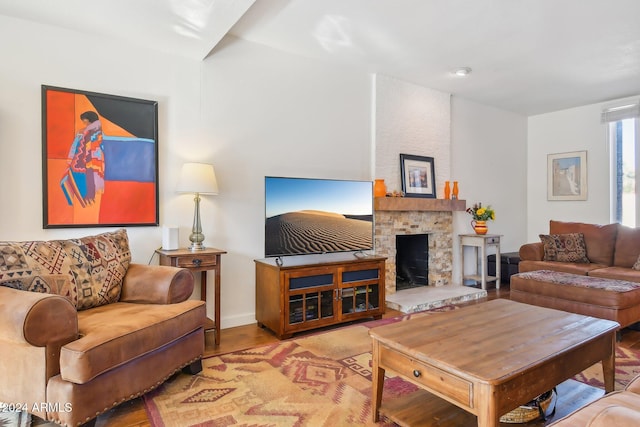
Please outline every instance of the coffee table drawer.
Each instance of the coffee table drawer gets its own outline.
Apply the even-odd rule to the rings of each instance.
[[[472,394],[473,388],[473,384],[461,378],[443,371],[435,367],[429,366],[408,356],[381,345],[380,350],[380,366],[386,369],[389,369],[397,373],[401,376],[417,382],[436,392],[441,394],[469,408],[473,408]]]

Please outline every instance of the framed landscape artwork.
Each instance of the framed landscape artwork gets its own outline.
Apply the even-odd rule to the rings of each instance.
[[[401,180],[402,191],[406,197],[436,198],[435,181],[435,176],[434,157],[429,157],[405,154],[400,154]]]
[[[42,85],[43,179],[43,228],[125,226],[154,226],[159,224],[158,199],[158,156],[157,103],[158,102]]]
[[[548,173],[547,184],[548,200],[587,200],[587,151],[572,152],[553,154],[549,154],[547,159],[548,165],[547,164]]]

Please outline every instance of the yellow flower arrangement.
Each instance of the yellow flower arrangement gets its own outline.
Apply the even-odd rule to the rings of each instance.
[[[483,208],[481,202],[473,205],[474,206],[465,210],[470,214],[471,214],[474,220],[478,221],[495,220],[495,211],[489,206]]]

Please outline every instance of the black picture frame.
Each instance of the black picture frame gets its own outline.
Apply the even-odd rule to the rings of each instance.
[[[435,171],[434,157],[421,156],[406,154],[400,154],[401,181],[402,191],[406,197],[436,198]]]
[[[159,226],[158,122],[158,102],[154,101],[51,86],[42,85],[42,138],[43,228]]]

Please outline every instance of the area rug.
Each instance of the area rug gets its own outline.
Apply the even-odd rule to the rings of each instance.
[[[632,379],[640,373],[640,351],[618,347],[616,349],[615,390],[622,390],[629,382]],[[600,388],[604,388],[603,374],[601,364],[596,364],[574,377],[574,379],[592,386]]]
[[[422,312],[391,319],[362,323],[205,359],[202,372],[194,376],[179,374],[143,397],[150,424],[155,427],[185,426],[212,427],[243,426],[249,427],[356,426],[396,426],[384,418],[378,424],[371,421],[371,340],[367,332],[372,327],[426,315],[437,315],[437,312]],[[622,388],[640,369],[640,354],[632,350],[618,349],[616,389]],[[386,378],[382,401],[398,398],[416,391],[417,387],[397,377]],[[574,377],[579,381],[603,388],[601,368],[599,364]]]
[[[232,353],[203,359],[203,372],[194,376],[179,374],[144,396],[144,404],[152,427],[196,426],[209,427],[243,426],[260,427],[344,426],[396,426],[387,420],[376,424],[371,421],[371,339],[368,334],[368,328],[456,309],[456,306],[445,306],[428,312],[414,313],[399,317],[361,323]],[[415,391],[416,387],[397,378],[391,378],[385,382],[383,399],[388,399]]]

